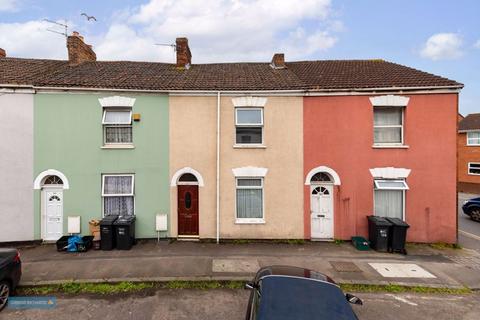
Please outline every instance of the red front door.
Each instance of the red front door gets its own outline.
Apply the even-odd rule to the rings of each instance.
[[[199,235],[199,224],[198,189],[198,185],[178,185],[178,235]]]

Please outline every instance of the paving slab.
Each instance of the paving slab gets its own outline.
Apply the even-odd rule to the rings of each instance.
[[[293,244],[275,243],[220,244],[196,242],[174,242],[170,244],[158,244],[154,241],[141,241],[130,251],[91,251],[84,253],[71,253],[57,252],[54,245],[44,245],[20,248],[23,265],[22,285],[57,283],[68,281],[97,282],[112,281],[164,281],[176,279],[193,280],[215,279],[220,280],[236,279],[249,281],[260,267],[272,265],[289,265],[307,268],[325,273],[340,283],[386,284],[393,283],[412,285],[459,287],[466,286],[480,289],[480,275],[475,268],[478,264],[476,253],[468,250],[438,250],[425,246],[409,246],[409,255],[358,251],[350,244],[318,243]],[[429,278],[407,278],[396,275],[385,277],[374,269],[371,264],[413,264],[434,276]],[[457,270],[471,270],[461,274]]]

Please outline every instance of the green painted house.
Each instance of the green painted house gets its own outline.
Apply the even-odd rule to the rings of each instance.
[[[67,217],[80,216],[82,233],[88,233],[88,223],[90,219],[100,219],[107,214],[136,215],[136,237],[141,238],[156,237],[155,222],[156,214],[167,214],[169,210],[169,192],[168,95],[124,95],[85,93],[36,93],[34,100],[34,171],[35,180],[34,203],[34,239],[54,240],[67,233]]]

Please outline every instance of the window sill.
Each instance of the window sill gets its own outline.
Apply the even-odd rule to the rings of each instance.
[[[265,224],[265,220],[263,219],[238,219],[238,217],[235,221],[235,224]]]
[[[100,148],[103,149],[133,149],[136,147],[132,144],[121,144],[115,145],[111,144],[109,145],[105,145]]]
[[[407,145],[374,145],[376,144],[372,145],[372,148],[377,149],[407,149],[410,147]]]
[[[260,144],[234,144],[233,147],[235,149],[266,149],[267,147],[266,145]]]

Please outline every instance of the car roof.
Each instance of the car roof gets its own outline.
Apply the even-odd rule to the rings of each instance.
[[[261,292],[257,314],[257,320],[274,320],[293,319],[297,320],[308,319],[327,319],[352,320],[357,318],[350,305],[347,301],[341,289],[336,285],[322,281],[315,281],[314,279],[277,275],[263,277],[261,283]]]
[[[261,279],[266,276],[286,276],[300,278],[304,278],[316,280],[323,281],[333,284],[335,284],[334,280],[322,273],[308,269],[299,267],[276,265],[272,265],[274,266],[269,266],[261,268],[257,273],[255,282],[257,282]]]

